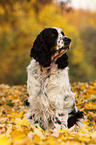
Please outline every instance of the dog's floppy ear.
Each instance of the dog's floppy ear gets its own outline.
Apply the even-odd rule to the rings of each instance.
[[[44,36],[44,31],[42,31],[37,37],[33,44],[33,46],[31,50],[30,55],[32,57],[38,62],[40,62],[38,63],[44,67],[46,67],[50,66],[51,62],[51,58],[50,51],[48,48],[47,44],[45,43]]]
[[[68,66],[68,57],[66,53],[64,54],[59,58],[57,59],[56,64],[58,64],[58,68],[64,69],[64,68]]]

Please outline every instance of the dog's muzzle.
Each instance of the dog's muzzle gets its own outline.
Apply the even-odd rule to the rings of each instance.
[[[65,53],[67,52],[71,45],[71,39],[65,36],[64,36],[63,40],[64,42],[64,46],[58,49],[59,50],[54,50],[52,53],[52,59],[53,61],[60,57]]]
[[[64,44],[64,49],[68,48],[69,49],[70,48],[71,40],[70,38],[66,37],[63,38]]]
[[[64,37],[63,39],[64,43],[64,47],[63,47],[58,50],[57,50],[59,54],[63,51],[67,51],[70,47],[71,41],[71,39],[67,37]]]

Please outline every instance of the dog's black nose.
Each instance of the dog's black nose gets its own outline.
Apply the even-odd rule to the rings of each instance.
[[[67,37],[63,37],[65,38],[63,39],[66,44],[69,44],[71,41],[71,39]]]

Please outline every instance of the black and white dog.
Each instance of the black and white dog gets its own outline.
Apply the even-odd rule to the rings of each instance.
[[[29,110],[27,114],[26,115],[29,121],[30,125],[35,125],[35,126],[39,125],[41,128],[46,129],[62,129],[66,127],[70,128],[74,125],[81,126],[83,121],[83,112],[79,111],[75,105],[75,98],[70,86],[68,74],[68,57],[66,53],[67,51],[70,47],[71,39],[65,36],[63,32],[60,28],[52,27],[43,30],[37,37],[35,41],[31,50],[30,56],[33,57],[33,58],[30,64],[27,68],[28,73],[27,88],[27,89],[29,96],[28,103],[29,101]]]

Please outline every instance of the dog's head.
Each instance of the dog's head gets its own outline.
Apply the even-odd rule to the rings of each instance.
[[[37,37],[33,44],[33,46],[31,50],[30,56],[34,58],[37,62],[44,67],[49,67],[51,63],[51,62],[55,61],[57,63],[63,59],[61,58],[65,58],[65,56],[67,60],[69,58],[66,55],[67,50],[70,48],[71,39],[65,36],[62,30],[63,29],[52,27],[48,28],[47,28],[42,31]]]

